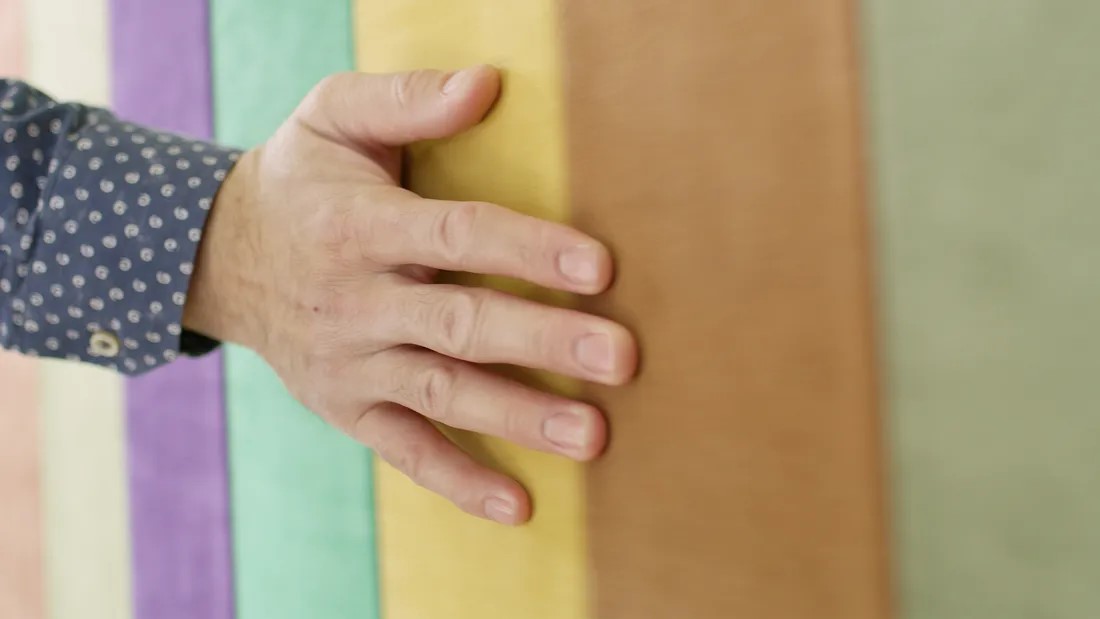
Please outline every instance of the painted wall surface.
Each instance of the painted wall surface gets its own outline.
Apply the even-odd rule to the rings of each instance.
[[[1096,274],[1100,259],[1100,188],[1095,171],[1100,154],[1100,135],[1095,118],[1100,89],[1095,31],[1100,24],[1100,4],[1070,0],[947,1],[866,0],[866,40],[881,252],[879,265],[889,376],[886,387],[894,462],[893,489],[903,616],[912,619],[951,617],[1083,617],[1100,615],[1100,590],[1094,585],[1100,560],[1100,494],[1098,390],[1100,286]]]

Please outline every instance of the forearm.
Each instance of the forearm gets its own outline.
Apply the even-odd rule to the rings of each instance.
[[[22,82],[0,80],[0,345],[27,353],[88,361],[135,374],[176,358],[180,343],[182,316],[196,255],[213,199],[238,154],[234,151],[129,124],[115,118],[110,112],[77,104],[60,104]]]

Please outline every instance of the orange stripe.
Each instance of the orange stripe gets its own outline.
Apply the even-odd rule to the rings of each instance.
[[[643,372],[635,386],[594,392],[611,415],[612,449],[588,476],[589,533],[596,616],[607,619],[643,617],[877,619],[888,615],[880,452],[873,355],[857,73],[854,68],[852,0],[703,0],[688,3],[663,0],[564,0],[570,174],[575,224],[610,241],[618,256],[619,278],[610,296],[586,308],[624,320],[642,336]]]

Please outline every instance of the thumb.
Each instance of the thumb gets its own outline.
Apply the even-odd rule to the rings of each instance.
[[[495,68],[482,65],[451,73],[429,70],[390,74],[343,73],[330,76],[317,85],[298,110],[310,124],[329,129],[341,137],[355,142],[392,146],[400,146],[422,140],[447,137],[461,132],[480,122],[497,98],[500,88],[500,76]]]

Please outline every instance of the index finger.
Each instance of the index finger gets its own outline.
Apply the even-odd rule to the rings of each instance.
[[[591,237],[567,226],[525,215],[491,203],[423,199],[410,192],[403,192],[386,204],[375,204],[363,210],[357,227],[363,252],[373,259],[391,266],[416,264],[444,270],[470,272],[519,278],[542,286],[585,294],[595,294],[607,288],[612,278],[612,259],[606,247]]]

